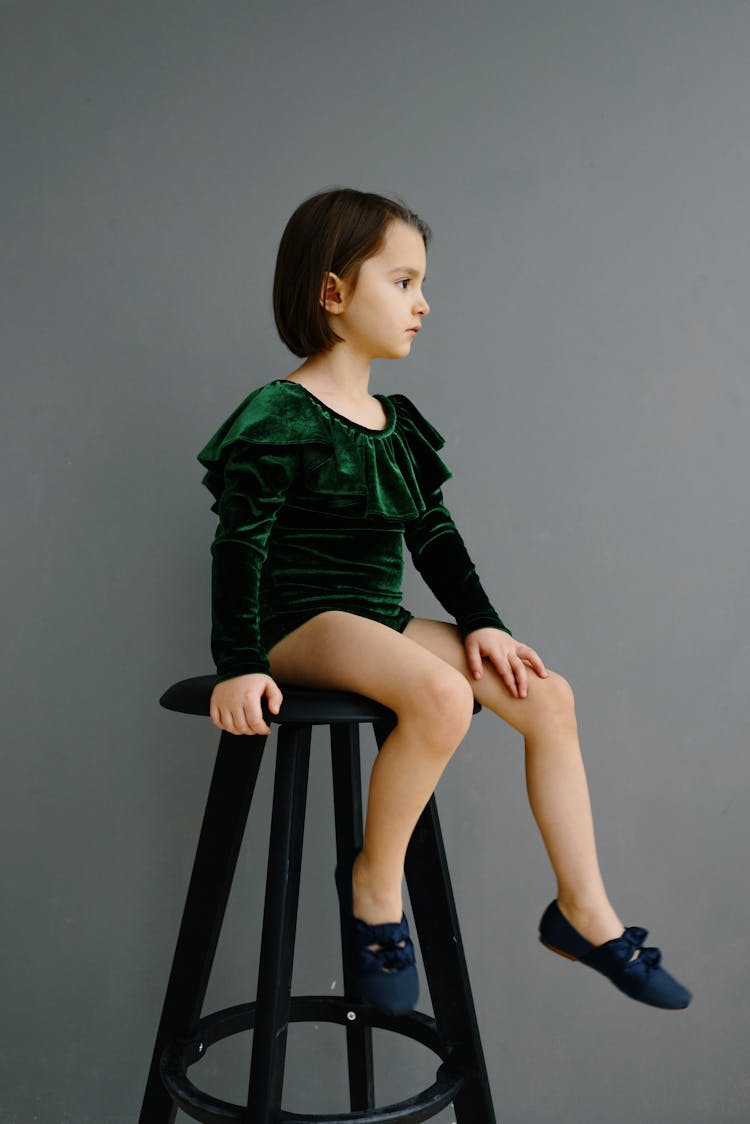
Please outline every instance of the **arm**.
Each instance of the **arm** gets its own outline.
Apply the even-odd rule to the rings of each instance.
[[[514,699],[527,697],[526,661],[541,679],[549,675],[537,653],[527,645],[514,640],[504,641],[495,629],[512,636],[497,614],[488,599],[463,542],[442,499],[441,491],[436,487],[429,497],[427,510],[405,529],[404,537],[417,568],[444,608],[455,617],[465,646],[468,667],[474,679],[482,679],[484,658],[491,660]]]
[[[218,671],[215,685],[229,678],[255,672],[270,674],[270,666],[261,640],[258,615],[261,570],[267,555],[268,541],[273,524],[295,474],[296,452],[292,447],[266,446],[239,441],[232,447],[224,469],[224,488],[218,500],[219,525],[212,545],[212,617],[211,652]]]
[[[437,486],[427,498],[429,508],[405,528],[404,539],[413,559],[416,568],[444,608],[455,618],[463,640],[472,631],[485,627],[494,627],[512,635],[491,605],[463,541],[443,500],[441,488]]]

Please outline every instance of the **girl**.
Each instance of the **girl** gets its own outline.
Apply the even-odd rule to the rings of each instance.
[[[213,725],[232,734],[269,734],[260,699],[277,714],[283,697],[276,681],[349,690],[371,697],[395,711],[398,721],[380,750],[371,773],[363,848],[336,868],[336,882],[348,934],[347,953],[361,996],[391,1014],[409,1011],[418,999],[418,978],[401,892],[406,849],[416,822],[470,724],[474,698],[524,735],[528,797],[557,880],[557,896],[540,919],[540,940],[553,951],[598,970],[629,997],[660,1008],[685,1008],[692,995],[660,966],[660,950],[643,946],[647,930],[624,926],[607,897],[600,871],[571,688],[562,676],[546,668],[536,650],[514,638],[488,599],[442,496],[441,485],[453,474],[437,453],[446,441],[406,395],[368,392],[372,359],[408,356],[430,308],[423,292],[430,227],[403,204],[375,194],[340,188],[310,196],[293,212],[280,241],[273,287],[274,319],[283,342],[304,362],[285,378],[276,378],[249,393],[198,455],[219,521],[212,548],[212,652],[218,672],[209,707]],[[404,540],[422,577],[454,621],[417,618],[400,604]]]

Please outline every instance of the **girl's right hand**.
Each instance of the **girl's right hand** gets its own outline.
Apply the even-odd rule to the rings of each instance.
[[[263,673],[250,673],[225,680],[214,687],[210,701],[210,717],[215,726],[231,734],[270,734],[270,728],[264,720],[260,700],[265,695],[268,699],[268,708],[272,713],[277,714],[283,700],[282,692],[271,677]]]

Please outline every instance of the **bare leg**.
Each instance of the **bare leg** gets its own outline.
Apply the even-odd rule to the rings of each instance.
[[[399,720],[381,747],[371,773],[363,847],[353,872],[353,902],[355,916],[370,924],[400,921],[402,914],[402,883],[406,849],[417,821],[434,790],[450,758],[470,726],[473,708],[473,693],[465,677],[417,643],[382,624],[346,612],[332,611],[320,614],[286,636],[268,652],[271,674],[280,683],[335,687],[356,691],[382,702],[396,713]]]
[[[524,735],[527,792],[533,814],[539,828],[558,883],[557,902],[570,923],[590,942],[597,945],[621,935],[624,925],[608,900],[598,861],[588,787],[579,743],[573,694],[566,680],[552,671],[546,680],[529,670],[527,698],[514,698],[493,666],[485,659],[483,676],[479,681],[471,679],[458,629],[448,622],[416,618],[408,624],[405,634],[448,662],[466,676],[477,700]]]
[[[418,818],[432,795],[452,752],[466,731],[439,744],[430,744],[425,735],[425,726],[418,720],[399,721],[380,749],[371,773],[363,848],[354,866],[353,899],[355,916],[371,924],[400,920],[403,910],[401,890],[406,850]],[[470,699],[469,717],[474,699]]]
[[[624,927],[608,899],[598,861],[588,787],[577,732],[560,715],[557,722],[548,715],[532,724],[533,730],[525,735],[526,784],[530,804],[557,879],[557,899],[561,910],[575,928],[592,943],[597,945],[621,935]]]

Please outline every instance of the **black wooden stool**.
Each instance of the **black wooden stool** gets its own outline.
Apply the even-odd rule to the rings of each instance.
[[[266,735],[233,735],[222,732],[140,1117],[140,1124],[172,1124],[178,1108],[205,1124],[228,1121],[250,1124],[393,1124],[428,1120],[452,1102],[458,1124],[494,1124],[495,1118],[434,796],[425,809],[412,836],[406,858],[405,873],[434,1019],[418,1012],[393,1017],[357,1000],[348,975],[344,973],[344,996],[290,996],[299,889],[311,731],[313,725],[330,724],[337,856],[342,857],[361,847],[363,827],[358,724],[372,722],[379,749],[397,721],[393,711],[364,696],[348,692],[280,685],[284,699],[278,715],[271,714],[263,697],[264,721],[279,724],[257,995],[255,1002],[235,1006],[201,1018],[201,1012],[265,743]],[[308,1114],[283,1111],[281,1105],[288,1023],[313,1021],[346,1026],[351,1113]],[[409,1099],[375,1108],[371,1028],[375,1027],[405,1035],[434,1051],[441,1060],[434,1084]],[[247,1105],[224,1102],[197,1089],[185,1072],[214,1042],[249,1029],[254,1030]],[[177,681],[159,700],[164,708],[208,717],[214,675]]]

